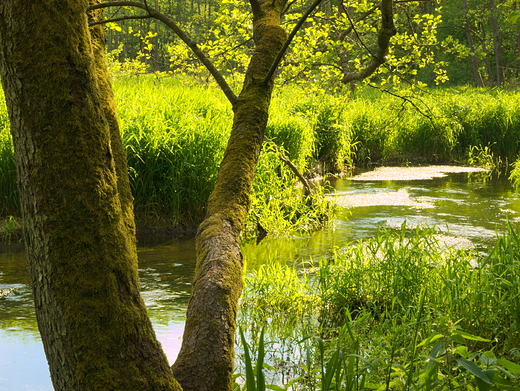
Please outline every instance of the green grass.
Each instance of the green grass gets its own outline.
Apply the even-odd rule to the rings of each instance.
[[[213,188],[219,165],[231,126],[231,109],[218,91],[198,86],[187,86],[173,79],[156,79],[139,77],[134,79],[124,78],[115,80],[114,84],[124,146],[127,152],[130,178],[135,201],[136,215],[147,224],[155,224],[165,222],[173,225],[198,223],[204,215],[206,201]]]
[[[249,332],[250,340],[256,341],[261,330],[265,327],[266,378],[283,389],[293,379],[292,390],[480,390],[520,390],[520,241],[518,229],[510,225],[506,235],[499,238],[487,255],[468,249],[449,248],[438,242],[433,229],[408,229],[404,224],[400,230],[381,230],[376,237],[336,251],[331,257],[320,260],[314,268],[294,268],[272,264],[260,268],[246,279],[247,285],[242,300],[241,327]]]
[[[437,89],[400,98],[365,88],[354,94],[337,96],[314,92],[310,93],[303,87],[284,87],[274,93],[267,135],[277,146],[266,143],[261,154],[253,191],[253,206],[246,231],[246,237],[258,236],[263,229],[273,236],[281,235],[289,230],[313,230],[331,212],[323,201],[323,187],[313,199],[305,199],[294,175],[278,158],[280,151],[288,156],[303,173],[313,177],[328,172],[338,173],[346,167],[367,165],[374,162],[403,164],[418,163],[453,163],[492,164],[513,162],[519,153],[520,111],[517,107],[518,91],[462,89]],[[136,216],[140,226],[196,226],[204,216],[206,202],[215,182],[218,168],[231,126],[232,110],[222,93],[214,88],[175,78],[141,75],[115,78],[114,85],[124,145],[127,151],[132,191],[134,195]],[[19,205],[15,177],[15,168],[5,103],[0,100],[0,216],[19,216]]]

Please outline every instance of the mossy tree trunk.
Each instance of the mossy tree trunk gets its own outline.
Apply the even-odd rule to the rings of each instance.
[[[197,239],[197,267],[190,300],[182,346],[177,360],[173,367],[175,376],[185,391],[215,391],[232,389],[233,361],[233,350],[236,325],[237,303],[242,290],[243,261],[239,245],[239,235],[244,223],[250,204],[250,195],[253,178],[264,136],[272,90],[272,82],[264,83],[265,78],[276,56],[285,42],[286,33],[280,26],[280,17],[286,0],[250,0],[254,16],[253,25],[253,34],[256,46],[248,68],[242,90],[234,107],[234,119],[233,126],[214,190],[209,199],[207,216],[199,228]]]
[[[233,98],[234,122],[215,188],[209,200],[207,215],[197,234],[197,265],[181,351],[171,370],[156,339],[139,292],[132,200],[128,182],[126,163],[101,44],[103,38],[100,30],[87,28],[87,0],[39,1],[3,0],[0,4],[0,71],[9,111],[20,188],[25,237],[38,321],[55,390],[180,390],[179,382],[185,391],[231,391],[233,384],[233,351],[238,299],[242,290],[243,262],[238,240],[249,208],[252,182],[266,127],[272,90],[271,69],[286,40],[286,33],[280,26],[280,18],[287,0],[250,0],[253,11],[253,33],[256,46],[238,99]],[[391,16],[380,30],[379,57],[383,57],[390,37],[395,31]],[[382,0],[388,10],[385,15],[392,15],[391,0]],[[385,61],[378,59],[359,79]]]
[[[20,191],[28,260],[37,317],[53,383],[56,390],[180,390],[155,335],[139,292],[132,204],[123,149],[117,126],[113,100],[99,45],[100,31],[90,32],[87,25],[88,0],[38,1],[2,0],[0,4],[0,71],[10,117]]]

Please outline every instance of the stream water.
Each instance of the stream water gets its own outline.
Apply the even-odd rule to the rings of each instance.
[[[461,172],[435,176],[439,168],[432,174],[416,169],[393,169],[335,181],[334,198],[340,207],[335,220],[329,227],[309,235],[300,235],[282,239],[267,239],[258,244],[245,244],[243,248],[248,268],[254,268],[266,262],[268,257],[286,263],[309,262],[332,252],[335,247],[340,247],[360,238],[373,236],[379,226],[398,227],[404,222],[408,225],[437,226],[448,242],[485,248],[493,242],[497,232],[503,231],[507,220],[514,223],[520,221],[520,195],[510,184],[505,176],[490,176],[484,172]],[[18,242],[0,248],[0,391],[52,391],[48,370],[36,324],[23,248]],[[148,305],[150,317],[169,360],[173,362],[178,352],[194,266],[194,241],[190,239],[148,239],[139,240],[139,269],[144,299]]]

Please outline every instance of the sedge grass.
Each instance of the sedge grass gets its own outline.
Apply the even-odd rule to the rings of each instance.
[[[266,344],[278,343],[279,355],[272,353],[271,362],[279,362],[282,357],[292,363],[290,374],[268,374],[278,380],[278,386],[283,388],[290,379],[300,379],[291,385],[292,390],[348,389],[353,390],[375,389],[380,390],[519,390],[520,372],[520,301],[520,242],[517,228],[509,224],[508,230],[485,255],[470,249],[449,248],[437,241],[433,229],[409,229],[403,225],[400,230],[382,230],[376,237],[336,251],[333,256],[323,260],[312,270],[269,265],[249,275],[242,302],[243,308],[240,323],[244,329],[265,327]],[[287,358],[287,352],[293,352],[292,358]]]
[[[313,175],[340,171],[346,166],[369,164],[375,162],[408,164],[413,163],[467,162],[475,164],[508,163],[515,161],[520,149],[520,111],[517,107],[518,91],[507,91],[466,89],[462,90],[440,89],[403,98],[362,89],[354,95],[333,95],[308,91],[304,88],[287,86],[277,91],[273,97],[266,135],[277,144],[276,149],[267,143],[262,151],[253,190],[253,206],[245,236],[251,237],[263,230],[275,236],[291,230],[310,230],[318,225],[331,212],[319,196],[324,190],[319,190],[313,200],[305,200],[296,186],[298,181],[276,156],[282,150],[296,165],[301,172]],[[129,172],[138,222],[142,225],[196,226],[204,216],[206,203],[215,182],[218,168],[231,127],[232,109],[221,92],[214,88],[169,77],[158,78],[150,75],[114,78],[114,85],[124,145],[128,156]],[[0,214],[19,216],[18,194],[16,188],[14,159],[8,129],[5,103],[2,99],[0,106]]]

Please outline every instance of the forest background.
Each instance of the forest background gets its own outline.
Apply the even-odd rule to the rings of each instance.
[[[351,3],[323,2],[318,11],[307,21],[281,65],[271,117],[254,184],[252,208],[244,235],[259,240],[266,233],[277,236],[292,230],[313,230],[329,216],[330,206],[323,197],[326,187],[314,187],[314,194],[303,196],[294,171],[283,161],[289,158],[300,172],[312,177],[328,173],[339,174],[346,168],[376,164],[467,163],[497,167],[517,160],[520,136],[520,114],[517,91],[520,45],[517,2],[463,1],[396,2],[396,23],[399,27],[386,63],[368,80],[354,84],[344,78],[344,73],[361,70],[372,55],[375,44],[367,35],[377,30],[378,7],[370,0]],[[518,313],[518,234],[513,227],[487,256],[464,250],[439,251],[430,231],[408,232],[404,226],[402,232],[384,234],[320,264],[312,281],[305,281],[297,271],[270,265],[248,281],[248,291],[243,298],[244,326],[249,326],[253,340],[258,340],[260,322],[283,314],[285,325],[271,324],[271,332],[279,331],[293,342],[304,334],[318,333],[320,338],[298,340],[299,347],[314,355],[312,365],[300,365],[306,373],[297,379],[304,387],[324,389],[349,385],[346,389],[363,389],[366,382],[372,389],[403,389],[414,386],[418,389],[518,389]],[[231,110],[207,71],[171,31],[152,19],[141,19],[134,9],[121,7],[107,11],[107,45],[138,220],[142,226],[182,229],[195,226],[205,214],[205,203],[213,186],[230,126]],[[251,47],[248,10],[238,1],[148,1],[149,5],[173,17],[195,39],[234,88],[241,82]],[[1,210],[6,231],[15,224],[19,206],[6,110],[0,110],[0,164]],[[296,2],[284,19],[289,31],[307,4]],[[305,316],[318,308],[320,318],[300,326]],[[441,292],[437,286],[441,279],[447,286]],[[255,353],[262,369],[259,346]],[[482,268],[472,268],[476,258]]]

